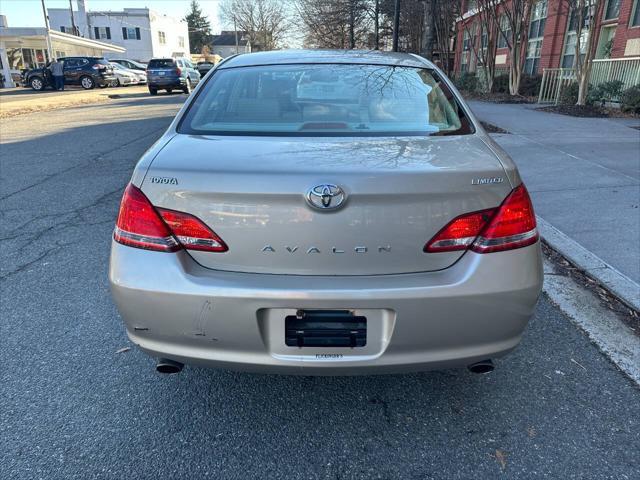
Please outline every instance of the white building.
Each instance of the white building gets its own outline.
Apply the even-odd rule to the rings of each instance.
[[[91,11],[87,9],[88,2],[84,0],[77,0],[78,10],[73,12],[75,25],[81,36],[111,43],[126,48],[125,54],[107,54],[107,58],[126,58],[138,61],[145,62],[154,57],[189,57],[190,53],[187,23],[182,20],[167,16],[146,8],[125,8],[121,11]],[[49,8],[48,12],[51,29],[66,32],[72,32],[70,9],[58,8]]]
[[[0,71],[4,79],[4,87],[10,87],[20,82],[22,70],[44,67],[49,60],[47,50],[47,30],[43,27],[9,27],[5,16],[0,14]],[[51,30],[49,37],[52,48],[52,53],[55,57],[76,56],[102,56],[109,55],[118,56],[123,55],[124,51],[122,47],[99,41],[93,40]]]

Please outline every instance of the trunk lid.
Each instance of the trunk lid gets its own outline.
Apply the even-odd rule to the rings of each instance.
[[[178,134],[170,141],[152,163],[141,187],[153,204],[159,207],[187,212],[200,218],[230,246],[226,253],[188,252],[196,261],[207,268],[240,272],[310,275],[360,275],[393,274],[442,270],[454,264],[465,252],[423,253],[423,246],[449,221],[461,214],[498,206],[512,189],[503,166],[479,136],[426,137],[295,137],[197,136]],[[345,193],[344,203],[336,210],[320,210],[311,206],[305,197],[309,189],[326,184],[339,186]],[[322,198],[312,195],[317,204]]]

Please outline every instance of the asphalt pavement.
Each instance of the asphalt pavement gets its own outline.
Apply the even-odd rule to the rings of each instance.
[[[480,479],[493,478],[634,479],[640,476],[640,390],[543,296],[519,349],[497,363],[496,371],[485,377],[458,370],[405,375],[358,377],[294,377],[245,374],[188,367],[178,376],[161,376],[153,371],[153,361],[131,346],[108,292],[107,265],[112,229],[122,191],[139,155],[161,135],[185,95],[125,98],[102,104],[14,117],[0,123],[1,191],[0,296],[0,479],[89,479],[93,478],[180,479],[325,478]]]

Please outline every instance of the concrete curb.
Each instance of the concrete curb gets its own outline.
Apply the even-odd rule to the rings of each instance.
[[[640,386],[640,338],[636,335],[612,312],[601,305],[597,296],[577,283],[571,278],[559,274],[551,262],[545,259],[544,264],[545,275],[543,290],[553,303],[558,306],[563,313],[586,334],[597,347],[621,370]]]
[[[640,311],[640,285],[586,249],[537,215],[538,228],[542,237],[549,246],[601,284],[621,301],[636,311]]]

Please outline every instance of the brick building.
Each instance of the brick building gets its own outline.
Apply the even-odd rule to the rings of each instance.
[[[530,17],[524,67],[525,74],[541,74],[544,68],[572,68],[574,60],[576,37],[575,29],[576,20],[569,15],[569,9],[565,0],[538,0],[533,3]],[[640,57],[640,0],[602,0],[600,11],[595,16],[595,26],[588,26],[585,35],[596,34],[596,59],[614,59]],[[486,39],[481,38],[476,4],[476,0],[467,0],[464,14],[457,24],[457,30],[455,62],[455,73],[477,71],[477,60],[473,51],[473,45],[477,48],[486,43]],[[496,59],[496,67],[498,71],[508,69],[508,50],[505,42],[500,34]],[[506,19],[502,19],[500,28],[506,28]]]

